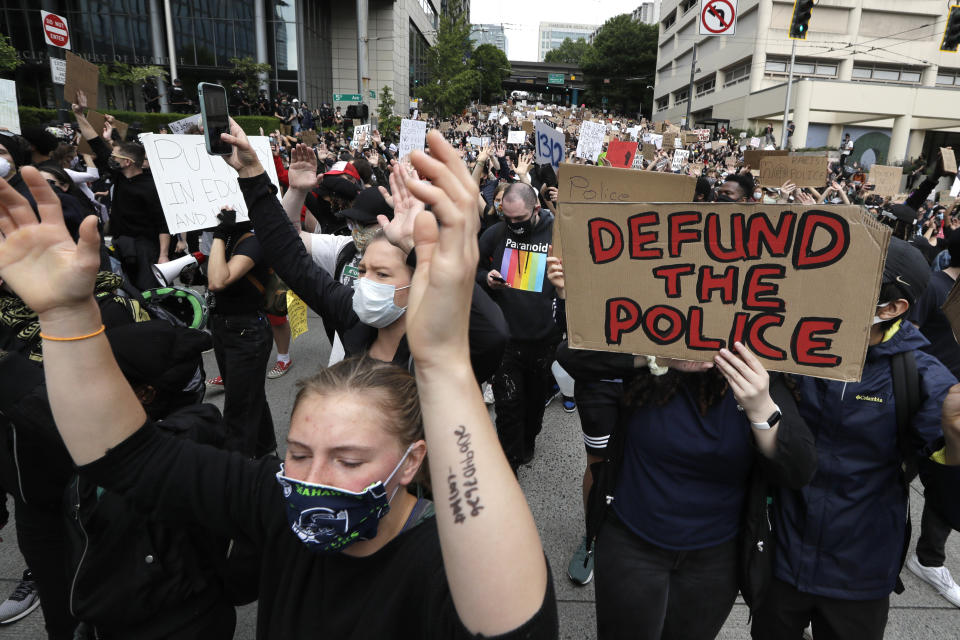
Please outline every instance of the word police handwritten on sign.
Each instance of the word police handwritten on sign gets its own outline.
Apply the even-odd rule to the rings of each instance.
[[[778,206],[726,204],[567,204],[560,209],[566,280],[568,331],[571,347],[710,361],[719,349],[738,341],[748,346],[769,369],[848,381],[859,380],[865,356],[890,232],[854,207]]]
[[[170,233],[177,233],[213,227],[218,224],[217,215],[223,206],[228,206],[237,211],[237,220],[248,220],[247,209],[237,179],[237,172],[226,163],[221,156],[212,156],[206,153],[204,137],[199,135],[172,135],[144,134],[139,137],[145,149]],[[248,139],[272,183],[279,188],[276,171],[267,137],[254,136]]]
[[[550,164],[557,170],[560,164],[564,159],[565,155],[565,133],[561,130],[555,129],[538,120],[535,124],[536,152],[536,164]]]

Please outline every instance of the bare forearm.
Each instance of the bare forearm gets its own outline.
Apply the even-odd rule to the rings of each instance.
[[[416,372],[425,428],[443,558],[454,604],[462,621],[471,632],[495,636],[514,629],[531,618],[541,607],[546,587],[546,567],[537,529],[522,492],[508,464],[488,415],[465,353],[463,357],[442,366],[418,366]]]
[[[84,139],[89,140],[96,138],[99,134],[94,129],[85,116],[80,114],[75,114],[76,119],[79,126],[80,132]]]
[[[216,238],[212,241],[210,253],[208,260],[208,286],[211,291],[216,291],[224,289],[230,274],[226,261],[225,243],[222,239]]]
[[[301,231],[301,219],[300,215],[306,196],[308,192],[291,187],[287,191],[282,200],[283,208],[292,224],[297,231]]]
[[[161,259],[168,256],[169,252],[171,237],[170,233],[160,233],[158,237],[159,244],[160,248],[160,255]]]
[[[84,465],[100,458],[110,449],[124,440],[145,422],[147,416],[115,361],[109,343],[104,334],[92,338],[66,342],[45,340],[43,344],[44,372],[52,412],[66,447],[77,465]],[[54,310],[40,316],[40,329],[45,335],[57,337],[78,337],[97,332],[102,322],[99,309],[92,297],[76,308]]]

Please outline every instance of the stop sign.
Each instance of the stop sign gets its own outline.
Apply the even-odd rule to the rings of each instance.
[[[70,49],[69,34],[67,21],[64,17],[51,13],[45,11],[41,11],[42,22],[45,39],[48,44],[62,48]]]

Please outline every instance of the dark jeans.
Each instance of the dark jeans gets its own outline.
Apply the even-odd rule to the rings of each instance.
[[[817,640],[883,640],[889,609],[889,597],[872,600],[857,601],[823,597],[800,592],[793,586],[774,578],[763,601],[753,612],[752,636],[753,640],[781,640],[785,638],[800,638],[807,625],[812,622],[813,637]]]
[[[118,236],[113,239],[115,255],[122,265],[125,274],[130,282],[141,291],[156,288],[160,286],[152,271],[152,266],[158,262],[160,251],[158,238]]]
[[[72,577],[68,568],[67,555],[67,526],[62,506],[58,504],[47,507],[28,506],[18,499],[15,508],[16,531],[19,548],[37,584],[47,632],[49,640],[72,640],[77,621],[72,617],[69,608],[69,591]]]
[[[223,421],[226,437],[224,448],[238,451],[249,457],[260,457],[276,450],[276,442],[272,419],[265,393],[265,375],[273,340],[272,330],[263,312],[239,315],[212,315],[210,321],[215,355],[224,385],[225,397],[224,402]]]
[[[533,456],[536,436],[541,432],[545,401],[550,387],[549,369],[554,359],[556,343],[552,341],[532,342],[509,341],[505,348],[500,368],[493,376],[492,387],[495,400],[496,426],[499,439],[509,463],[514,470],[525,460]]]
[[[611,511],[599,531],[595,552],[596,608],[599,639],[661,640],[712,640],[719,633],[733,606],[738,592],[736,539],[715,546],[697,550],[677,551],[663,549],[644,540],[628,529]]]
[[[922,516],[921,529],[916,548],[917,557],[921,565],[928,567],[939,567],[944,565],[946,559],[945,550],[946,541],[952,529],[933,509],[928,507],[928,503],[925,501]]]

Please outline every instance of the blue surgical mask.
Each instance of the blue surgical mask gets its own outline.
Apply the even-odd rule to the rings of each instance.
[[[282,487],[287,518],[292,531],[309,550],[321,553],[338,553],[354,542],[371,539],[376,536],[379,522],[389,511],[391,501],[399,489],[398,485],[388,499],[385,486],[389,483],[413,448],[412,443],[384,482],[377,481],[358,493],[336,487],[297,480],[285,476],[283,463],[275,476]]]

